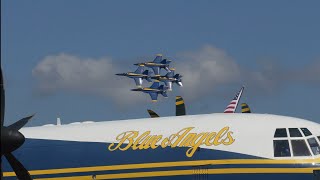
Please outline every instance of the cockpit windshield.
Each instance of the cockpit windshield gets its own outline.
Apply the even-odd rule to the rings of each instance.
[[[274,151],[274,157],[291,157],[310,156],[314,155],[315,156],[320,155],[320,136],[313,136],[311,132],[310,132],[308,128],[277,128],[275,131],[273,143]]]

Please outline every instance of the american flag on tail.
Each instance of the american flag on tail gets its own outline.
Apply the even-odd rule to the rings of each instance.
[[[242,93],[244,89],[244,88],[243,86],[233,99],[230,103],[226,108],[224,112],[225,113],[233,113],[235,112],[239,101],[241,97]]]

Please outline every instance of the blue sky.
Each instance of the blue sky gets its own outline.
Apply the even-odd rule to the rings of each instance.
[[[38,125],[56,122],[56,117],[61,117],[63,123],[90,120],[97,121],[148,117],[146,109],[150,108],[164,116],[174,115],[174,96],[182,94],[187,104],[188,114],[197,114],[222,112],[243,83],[246,87],[242,101],[248,103],[254,112],[286,115],[309,119],[320,123],[320,113],[318,109],[320,82],[320,21],[319,1],[240,1],[141,1],[90,1],[86,0],[30,1],[4,0],[1,4],[1,57],[6,82],[6,125],[26,115],[36,112],[36,117],[30,125]],[[132,64],[147,59],[151,61],[156,53],[161,53],[165,56],[174,60],[173,65],[184,77],[184,88],[174,87],[174,92],[169,94],[169,99],[160,98],[159,103],[151,103],[148,96],[128,91],[135,86],[133,81],[113,76],[116,71],[134,71]],[[63,79],[55,79],[55,71],[64,72]],[[47,71],[46,66],[54,70]]]

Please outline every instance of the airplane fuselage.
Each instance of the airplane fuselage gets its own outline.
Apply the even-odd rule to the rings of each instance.
[[[147,67],[161,67],[159,68],[163,67],[162,68],[170,66],[167,64],[157,63],[151,62],[147,62],[145,63],[140,63],[138,64],[143,65]]]
[[[173,82],[178,80],[175,78],[169,78],[165,76],[155,76],[151,78],[154,79],[155,79],[162,82],[168,81]]]
[[[132,89],[132,91],[139,91],[147,93],[152,92],[158,93],[162,92],[162,90],[150,88],[139,88],[135,89]]]
[[[128,73],[116,74],[120,76],[125,76],[131,78],[146,78],[149,76],[144,74],[139,74],[133,73],[129,72],[131,73]]]
[[[24,128],[20,130],[26,138],[26,143],[14,153],[23,163],[34,178],[41,178],[50,180],[50,178],[63,179],[71,177],[75,179],[117,179],[121,178],[160,179],[214,179],[218,180],[227,179],[265,180],[286,178],[295,180],[306,179],[313,180],[313,172],[320,169],[320,158],[319,149],[309,145],[310,141],[320,144],[320,124],[300,119],[273,115],[251,114],[208,114],[202,115],[167,117],[152,119],[141,119],[90,123],[88,122],[57,126],[47,126]],[[4,160],[4,176],[14,178],[14,174]],[[293,130],[300,133],[302,137],[292,137]],[[308,150],[300,152],[303,148],[295,145],[303,143]],[[287,149],[278,148],[286,144],[282,142],[289,142]],[[282,137],[278,137],[278,130],[284,130],[285,134],[281,133]]]

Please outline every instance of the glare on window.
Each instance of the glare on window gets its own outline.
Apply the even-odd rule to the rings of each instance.
[[[320,147],[318,143],[315,138],[310,138],[309,137],[308,142],[312,151],[314,155],[316,155],[320,154]]]
[[[301,129],[303,133],[306,137],[312,135],[312,133],[306,128],[301,128]]]

